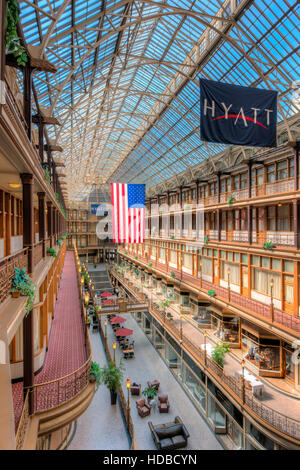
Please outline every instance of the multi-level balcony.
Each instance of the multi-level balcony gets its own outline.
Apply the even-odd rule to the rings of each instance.
[[[112,270],[111,274],[126,292],[140,301],[149,301],[149,311],[153,319],[154,325],[161,325],[159,330],[162,335],[162,327],[180,346],[183,356],[187,355],[191,357],[200,368],[236,405],[242,405],[242,410],[269,429],[286,436],[295,443],[300,441],[300,424],[298,411],[293,413],[297,402],[297,397],[286,397],[283,402],[280,391],[274,392],[274,383],[264,382],[264,399],[254,396],[248,388],[244,390],[241,382],[237,378],[237,372],[240,366],[241,358],[237,349],[234,354],[230,353],[226,361],[226,368],[221,369],[210,356],[208,348],[201,346],[214,345],[217,340],[213,335],[211,330],[205,329],[205,336],[202,330],[193,325],[189,315],[182,315],[181,311],[173,305],[164,308],[160,305],[162,297],[155,288],[145,286],[140,276],[125,268],[124,272]],[[181,369],[177,358],[177,369],[173,362],[170,366],[175,374]],[[151,329],[145,331],[147,335],[151,337]],[[182,381],[182,376],[178,372],[178,380]],[[157,349],[163,345],[157,344]]]
[[[133,251],[128,253],[123,247],[119,251],[124,257],[130,259],[134,262],[139,263],[147,269],[149,269],[148,262],[152,263],[151,268],[156,272],[160,273],[170,280],[183,286],[192,291],[196,291],[202,294],[206,298],[222,306],[230,309],[242,315],[246,318],[256,318],[263,321],[266,325],[273,325],[278,328],[286,331],[297,339],[300,335],[300,317],[289,313],[275,306],[273,302],[268,304],[262,302],[256,299],[247,297],[240,292],[233,291],[234,285],[224,287],[208,280],[204,273],[200,273],[196,276],[193,276],[192,272],[188,273],[187,270],[177,268],[161,262],[152,256],[139,254],[137,257]],[[208,294],[209,290],[214,290],[217,296],[211,299]]]

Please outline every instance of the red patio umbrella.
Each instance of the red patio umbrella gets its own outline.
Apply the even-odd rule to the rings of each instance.
[[[119,316],[116,316],[112,318],[111,323],[122,323],[126,321],[127,320],[123,317]]]
[[[133,334],[133,330],[125,328],[120,328],[122,329],[117,330],[115,333],[116,336],[120,336],[124,337],[129,336]]]
[[[108,297],[112,296],[112,293],[108,292],[104,292],[99,295],[102,297]]]

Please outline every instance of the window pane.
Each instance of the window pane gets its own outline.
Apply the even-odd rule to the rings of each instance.
[[[272,268],[273,270],[277,270],[280,271],[281,269],[281,260],[277,259],[274,259],[273,257],[272,262]]]
[[[269,268],[270,266],[270,258],[264,257],[262,257],[262,267]]]
[[[248,255],[246,254],[242,254],[242,263],[248,263]]]
[[[293,273],[294,270],[293,263],[292,261],[284,261],[284,271],[286,272]]]

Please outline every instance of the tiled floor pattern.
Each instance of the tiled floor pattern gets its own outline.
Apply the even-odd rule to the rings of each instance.
[[[218,450],[223,449],[213,433],[173,375],[134,319],[129,315],[125,315],[126,319],[125,327],[135,330],[132,338],[135,342],[135,357],[124,361],[125,370],[124,375],[124,384],[123,389],[127,397],[127,393],[125,385],[126,379],[128,376],[132,382],[141,383],[143,390],[147,385],[147,381],[155,379],[160,381],[160,386],[159,393],[168,395],[170,403],[170,409],[168,414],[160,414],[158,409],[152,411],[150,416],[142,418],[138,415],[135,402],[140,397],[130,397],[131,416],[133,420],[138,449],[146,450],[155,448],[148,425],[148,420],[156,424],[172,421],[177,415],[181,417],[189,432],[190,436],[187,449],[212,450]],[[111,327],[108,325],[108,343],[112,349],[112,344],[114,340],[114,335]],[[117,362],[119,361],[121,350],[117,347],[116,352]]]

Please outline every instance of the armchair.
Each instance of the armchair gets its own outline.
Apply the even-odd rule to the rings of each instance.
[[[144,398],[142,398],[136,402],[136,405],[138,413],[141,417],[145,417],[149,415],[150,415],[151,409],[149,405],[146,402]]]
[[[168,413],[169,411],[170,405],[168,399],[168,395],[161,395],[159,396],[158,397],[158,406],[160,413]]]
[[[134,395],[139,396],[140,394],[141,388],[141,384],[132,383],[131,388],[130,386],[131,395]]]
[[[160,384],[161,383],[157,380],[152,380],[154,381],[148,381],[147,383],[148,387],[150,387],[154,388],[158,391]]]

